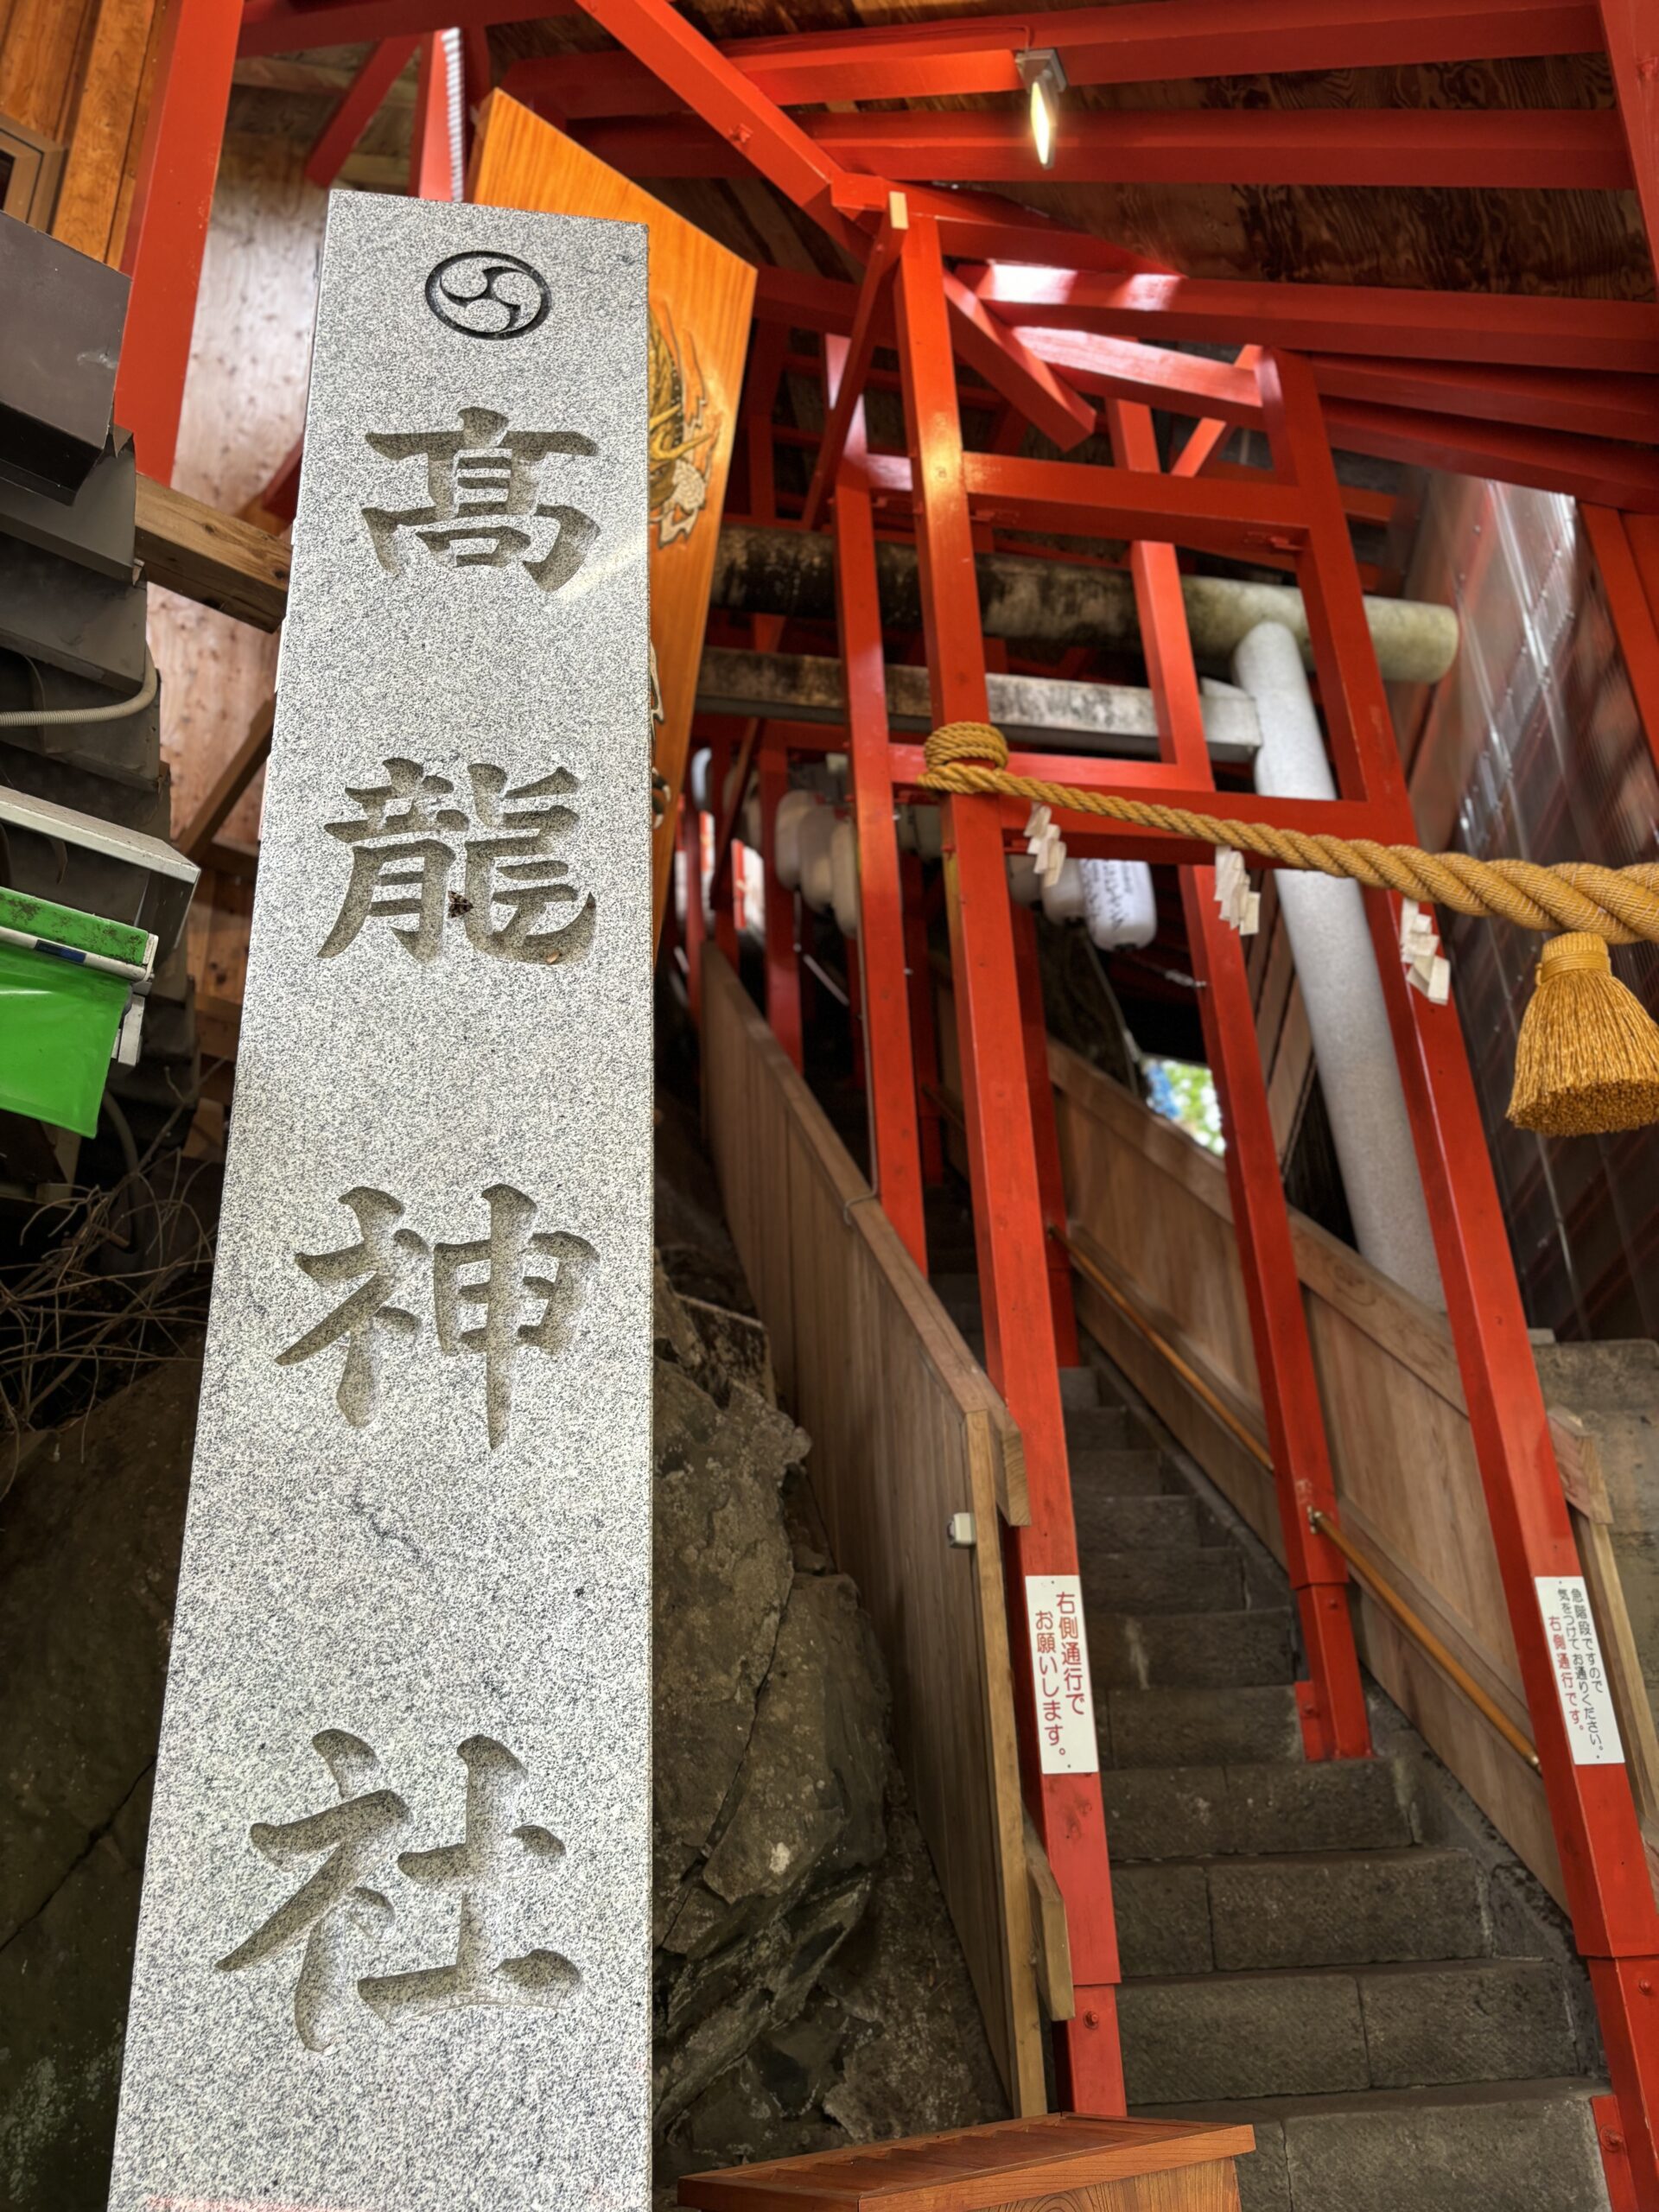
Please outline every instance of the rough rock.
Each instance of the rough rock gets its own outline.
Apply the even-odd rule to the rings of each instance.
[[[741,1385],[723,1409],[683,1370],[660,1358],[656,1362],[653,1633],[656,1640],[655,1795],[657,1827],[671,1858],[705,1844],[739,1770],[752,1732],[756,1694],[770,1665],[791,1582],[791,1554],[777,1495],[785,1465],[805,1445],[791,1422]]]
[[[0,1535],[0,1682],[4,1682],[4,1789],[0,1793],[0,2202],[16,2212],[101,2212],[106,2190],[154,1757],[166,1674],[172,1598],[182,1533],[200,1370],[193,1359],[166,1363],[31,1451],[6,1497]]]

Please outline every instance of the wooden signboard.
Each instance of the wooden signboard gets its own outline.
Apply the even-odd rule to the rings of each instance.
[[[518,103],[497,92],[481,114],[468,196],[476,203],[640,223],[648,227],[651,325],[651,626],[658,690],[655,764],[671,794],[653,847],[655,926],[659,933],[672,862],[675,810],[684,770],[714,562],[743,377],[755,280],[754,269]]]

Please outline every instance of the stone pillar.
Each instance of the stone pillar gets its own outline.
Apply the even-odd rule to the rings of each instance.
[[[394,2212],[514,2212],[555,2203],[642,2207],[649,2199],[650,1987],[651,1132],[645,232],[635,226],[339,194],[329,217],[213,1304],[132,1996],[111,2206],[275,2204]]]
[[[1360,1251],[1402,1287],[1438,1308],[1445,1304],[1399,1071],[1359,886],[1286,868],[1276,879],[1337,1154]],[[1281,622],[1265,620],[1249,632],[1233,656],[1234,679],[1255,702],[1262,739],[1255,763],[1255,788],[1265,795],[1329,799],[1338,796],[1297,640]]]

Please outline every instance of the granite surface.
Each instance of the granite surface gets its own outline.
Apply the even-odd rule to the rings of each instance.
[[[340,194],[329,221],[213,1307],[145,1885],[111,2204],[124,2212],[202,2205],[401,2212],[644,2206],[648,2202],[651,1265],[645,233],[628,226]]]

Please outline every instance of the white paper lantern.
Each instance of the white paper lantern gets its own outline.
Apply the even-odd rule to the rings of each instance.
[[[836,822],[832,808],[819,803],[802,817],[798,832],[800,892],[811,910],[822,913],[830,912],[833,903],[834,887],[830,857],[830,845]]]
[[[1009,855],[1007,861],[1007,877],[1011,896],[1016,903],[1027,907],[1033,907],[1039,904],[1042,893],[1042,885],[1035,861],[1027,853]]]
[[[806,791],[791,790],[780,798],[777,810],[774,832],[774,865],[779,881],[791,892],[799,888],[801,878],[800,831],[802,823],[821,804],[815,794]]]
[[[1080,863],[1069,855],[1064,861],[1056,878],[1042,888],[1041,896],[1042,911],[1051,922],[1060,923],[1082,920],[1084,913],[1083,880]]]
[[[1091,939],[1101,950],[1146,946],[1156,934],[1158,916],[1150,867],[1143,862],[1087,859],[1079,864],[1085,922]]]
[[[838,926],[845,938],[855,938],[858,934],[859,915],[859,887],[857,839],[853,822],[845,818],[836,820],[830,838],[830,853],[833,908]]]

